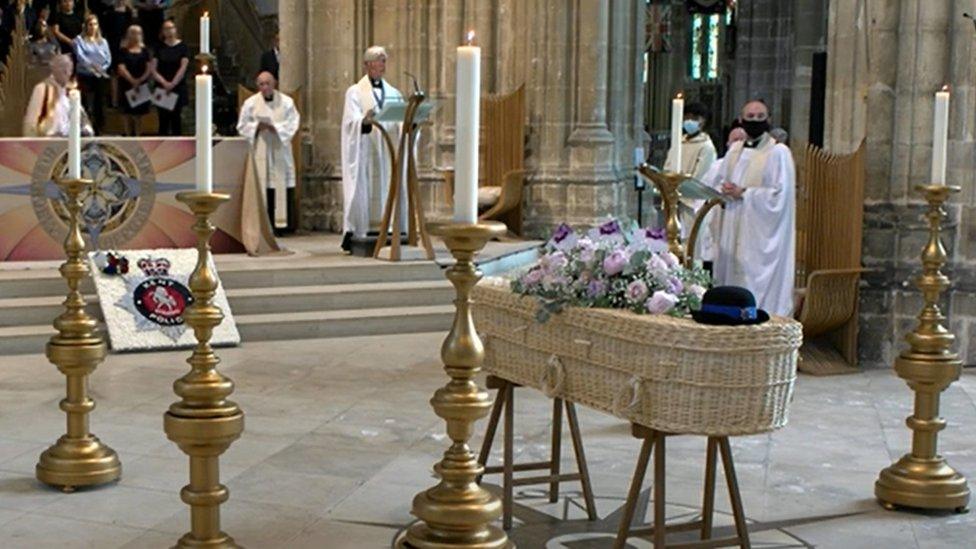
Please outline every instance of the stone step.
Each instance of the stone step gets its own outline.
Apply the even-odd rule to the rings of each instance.
[[[443,280],[444,276],[439,266],[431,262],[395,263],[366,260],[354,261],[347,265],[336,265],[335,261],[322,261],[305,259],[287,263],[280,260],[270,261],[265,265],[259,262],[243,263],[226,263],[218,261],[217,270],[226,288],[268,288],[275,287],[373,283],[395,281],[418,281]],[[65,295],[66,285],[56,268],[42,268],[31,271],[30,278],[25,278],[24,271],[11,269],[0,272],[0,299]],[[82,292],[86,294],[95,293],[91,279],[84,279],[81,285]]]
[[[417,306],[450,304],[455,293],[447,279],[426,281],[386,282],[358,284],[341,284],[318,286],[293,286],[227,289],[227,295],[234,315],[261,314],[377,308],[392,306]],[[44,296],[0,299],[0,327],[48,324],[63,311],[64,296]],[[103,317],[96,295],[86,294],[87,312],[94,318],[102,321]]]
[[[453,305],[439,305],[435,306],[401,307],[288,313],[256,314],[234,316],[244,341],[257,341],[344,337],[354,336],[445,331],[450,327],[454,312]],[[47,342],[55,332],[49,324],[24,326],[0,327],[0,355],[43,353]]]

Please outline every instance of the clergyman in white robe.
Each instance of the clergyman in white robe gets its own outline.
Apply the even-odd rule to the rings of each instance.
[[[713,274],[716,285],[731,285],[745,287],[755,295],[758,306],[771,314],[789,316],[793,308],[795,256],[795,169],[791,151],[784,145],[778,144],[766,133],[759,137],[754,147],[748,147],[741,141],[734,144],[723,158],[714,164],[703,181],[713,188],[721,189],[723,183],[730,182],[745,189],[740,199],[731,199],[726,203],[718,224],[717,253]]]
[[[256,176],[262,187],[275,191],[267,194],[273,196],[273,223],[275,228],[285,228],[294,224],[294,220],[289,218],[288,208],[290,189],[294,189],[296,184],[292,139],[298,130],[300,122],[300,116],[291,98],[272,87],[270,99],[261,91],[248,98],[242,105],[237,128],[240,135],[246,137],[251,147],[250,151]],[[268,72],[262,72],[258,78],[260,83],[262,77],[274,78]]]
[[[341,151],[343,198],[343,232],[356,238],[364,238],[372,227],[380,224],[389,189],[392,161],[381,133],[366,120],[367,114],[379,112],[382,106],[392,101],[403,101],[402,93],[381,77],[368,74],[346,90],[341,132]],[[368,71],[371,64],[381,61],[385,64],[386,54],[381,47],[368,48],[365,57]],[[396,148],[402,124],[394,122],[381,122]],[[400,196],[405,199],[405,193],[401,192]],[[405,217],[401,215],[401,224]]]

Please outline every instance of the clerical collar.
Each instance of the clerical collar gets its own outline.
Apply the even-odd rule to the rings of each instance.
[[[764,134],[759,137],[753,140],[748,140],[748,139],[744,141],[744,148],[755,148],[759,146],[762,141],[765,134]]]
[[[370,80],[372,87],[377,88],[382,88],[382,79],[380,78],[375,79],[371,78],[370,79]]]
[[[272,93],[273,94],[269,97],[262,94],[263,99],[268,103],[273,102],[274,98],[274,94]]]

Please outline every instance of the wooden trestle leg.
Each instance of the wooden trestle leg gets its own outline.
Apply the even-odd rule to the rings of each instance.
[[[495,376],[488,376],[486,385],[490,389],[497,389],[498,393],[491,412],[479,456],[479,463],[485,467],[484,474],[503,473],[503,529],[510,529],[513,522],[514,487],[547,483],[549,502],[558,501],[559,483],[577,481],[581,483],[588,520],[594,520],[598,518],[575,407],[573,403],[557,398],[553,401],[553,423],[551,439],[551,454],[549,460],[540,462],[514,463],[514,390],[519,385]],[[577,473],[562,473],[560,468],[562,436],[563,407],[565,409],[578,471]],[[499,466],[486,466],[498,426],[503,413],[503,464]],[[546,470],[549,475],[515,478],[515,472]]]
[[[706,445],[706,457],[702,512],[701,519],[677,524],[666,525],[666,461],[665,438],[676,435],[637,425],[632,425],[632,432],[634,436],[643,440],[635,471],[621,517],[614,549],[624,549],[629,536],[641,533],[651,533],[654,549],[697,549],[738,545],[744,549],[751,547],[729,441],[727,436],[708,437]],[[717,456],[721,456],[735,524],[736,536],[712,539],[717,461]],[[653,450],[654,456],[653,525],[637,527],[632,525],[638,500]],[[701,541],[671,544],[667,544],[666,538],[669,533],[699,530]]]

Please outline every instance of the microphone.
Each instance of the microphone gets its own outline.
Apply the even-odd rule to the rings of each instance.
[[[405,74],[410,77],[413,81],[413,85],[415,93],[419,93],[420,92],[420,88],[419,86],[417,77],[415,76],[411,73],[407,71],[404,71],[404,75]]]

